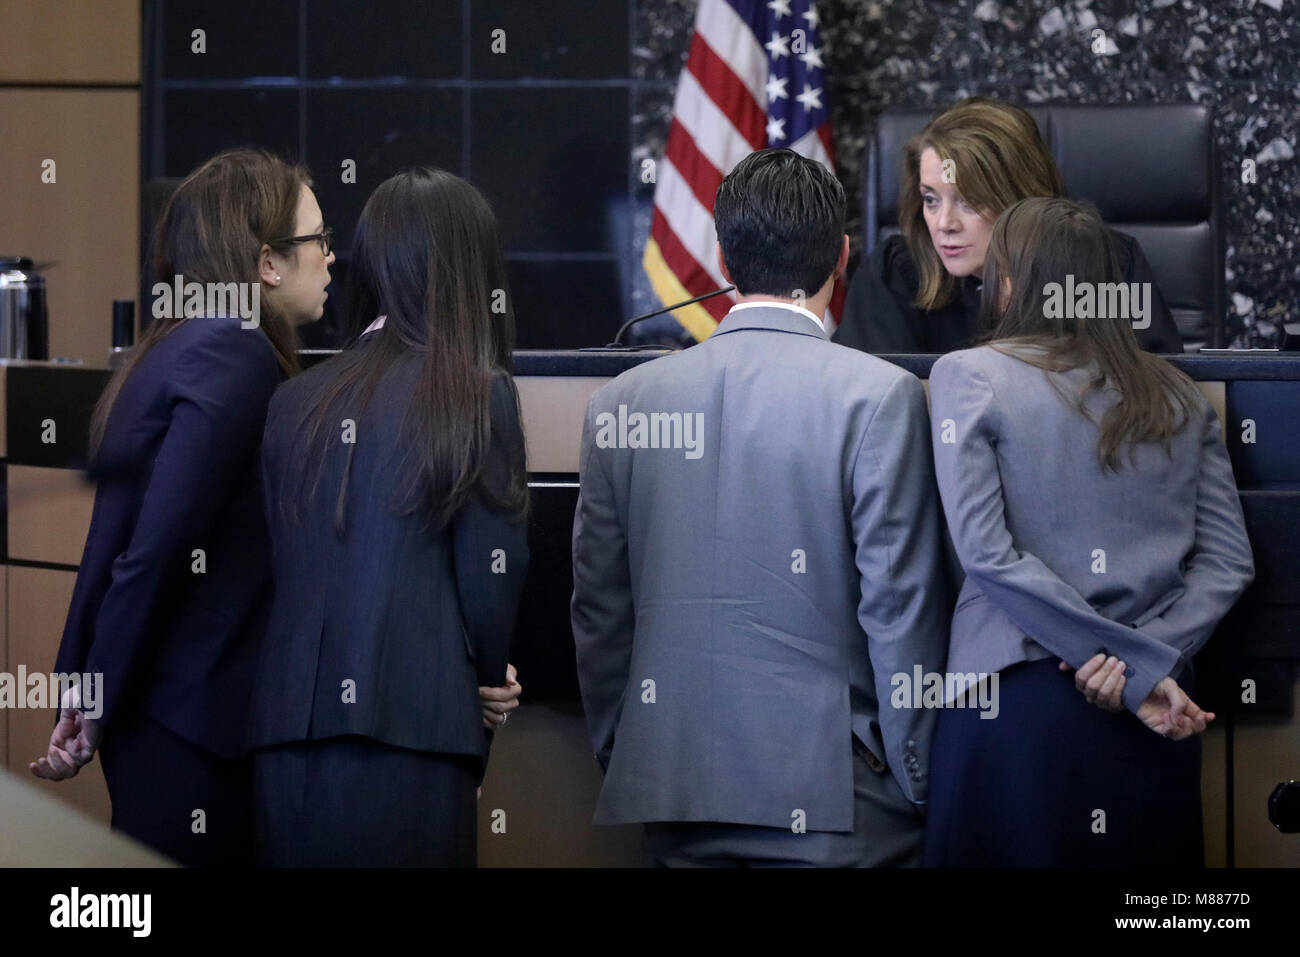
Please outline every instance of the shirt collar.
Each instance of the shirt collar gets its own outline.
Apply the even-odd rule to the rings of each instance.
[[[825,326],[823,320],[809,310],[791,303],[786,303],[771,301],[741,302],[732,306],[728,314],[742,309],[760,307],[786,309],[801,314],[816,324],[825,335]]]
[[[362,336],[379,329],[385,325],[386,315],[380,315],[363,331]]]

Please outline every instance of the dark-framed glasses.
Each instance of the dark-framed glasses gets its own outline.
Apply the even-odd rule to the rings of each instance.
[[[332,245],[332,228],[326,228],[318,233],[291,237],[276,241],[270,245],[299,244],[313,241],[318,243],[324,256],[329,256]]]

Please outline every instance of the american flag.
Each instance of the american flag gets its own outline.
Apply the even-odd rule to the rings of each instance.
[[[728,285],[716,262],[712,213],[716,191],[726,173],[753,150],[782,146],[821,162],[834,172],[834,155],[824,78],[824,49],[819,38],[819,20],[813,0],[700,0],[687,64],[679,80],[665,154],[657,167],[652,226],[642,264],[659,299],[666,306]],[[734,296],[720,296],[674,311],[673,316],[699,341],[707,337],[733,304]],[[828,331],[837,323],[845,291],[841,280],[831,303]]]

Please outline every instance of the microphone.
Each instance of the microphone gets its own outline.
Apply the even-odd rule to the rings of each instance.
[[[675,310],[731,291],[735,289],[734,284],[728,286],[634,317],[626,322],[619,328],[613,341],[603,347],[591,347],[596,349],[611,350],[634,350],[644,348],[657,348],[653,345],[641,346],[632,346],[624,345],[621,340],[626,331],[634,325],[646,319],[652,318]]]

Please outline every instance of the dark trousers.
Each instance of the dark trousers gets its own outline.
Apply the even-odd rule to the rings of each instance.
[[[982,720],[977,709],[945,709],[939,716],[931,753],[931,783],[924,856],[927,866],[1064,867],[1198,867],[1203,865],[1199,737],[1175,743],[1148,730],[1131,712],[1108,713],[1087,702],[1054,658],[1018,664],[999,673],[999,716]]]
[[[184,739],[149,716],[139,712],[121,714],[106,731],[99,754],[112,805],[111,826],[182,864],[190,866],[248,866],[252,864],[252,767],[250,759],[226,760]]]
[[[795,833],[791,829],[707,822],[657,822],[644,825],[644,853],[651,866],[786,867],[811,866],[837,867],[916,866],[920,863],[923,815],[905,796],[888,769],[872,770],[875,759],[854,739],[854,830],[850,832],[817,832]]]
[[[455,866],[474,867],[477,861],[477,788],[481,775],[481,761],[475,756],[427,753],[401,748],[357,735],[263,747],[254,752],[255,827],[258,863],[267,866]]]

